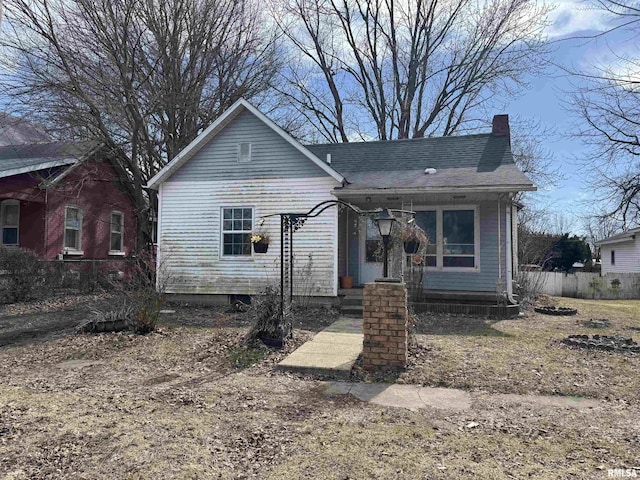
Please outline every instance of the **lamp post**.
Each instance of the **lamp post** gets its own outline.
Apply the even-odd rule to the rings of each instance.
[[[395,219],[388,209],[384,209],[380,214],[377,221],[379,232],[382,237],[384,250],[383,251],[383,277],[386,278],[388,277],[388,249],[389,237],[391,233]]]

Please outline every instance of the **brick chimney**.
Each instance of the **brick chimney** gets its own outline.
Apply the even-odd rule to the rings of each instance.
[[[496,136],[506,136],[510,138],[510,134],[509,117],[505,113],[500,115],[494,115],[492,125],[492,134]]]

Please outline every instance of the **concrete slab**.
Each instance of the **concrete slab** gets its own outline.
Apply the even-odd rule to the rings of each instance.
[[[297,349],[278,364],[278,368],[286,370],[313,373],[336,374],[341,377],[348,377],[354,362],[361,353],[363,344],[362,325],[362,320],[341,317],[336,322],[314,336],[314,338]]]
[[[362,318],[344,317],[340,317],[339,319],[321,332],[344,333],[358,334],[362,335],[362,325],[363,323]]]
[[[594,408],[601,405],[600,401],[593,399],[574,397],[534,395],[499,394],[471,393],[458,389],[423,387],[416,385],[407,385],[375,383],[324,382],[324,395],[326,396],[350,394],[360,400],[383,406],[409,409],[413,411],[426,408],[433,408],[450,411],[463,411],[471,409],[474,400],[489,397],[493,400],[502,401],[506,403],[525,403],[554,408]]]
[[[383,406],[402,408],[414,411],[429,407],[451,411],[462,411],[472,408],[472,396],[464,390],[454,389],[422,387],[415,385],[405,385],[378,383],[355,383],[325,382],[325,395],[351,394],[360,400]]]

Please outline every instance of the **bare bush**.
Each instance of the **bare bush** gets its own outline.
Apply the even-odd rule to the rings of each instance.
[[[0,299],[2,302],[11,303],[34,299],[41,292],[44,282],[44,278],[41,265],[36,255],[32,253],[15,248],[10,248],[0,247]]]

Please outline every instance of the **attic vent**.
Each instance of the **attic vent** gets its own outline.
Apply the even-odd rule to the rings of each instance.
[[[437,173],[437,170],[434,168],[426,168],[424,171],[424,173],[428,175],[432,175]]]
[[[251,143],[247,142],[242,142],[244,143],[239,143],[238,148],[238,163],[247,163],[251,161]]]

